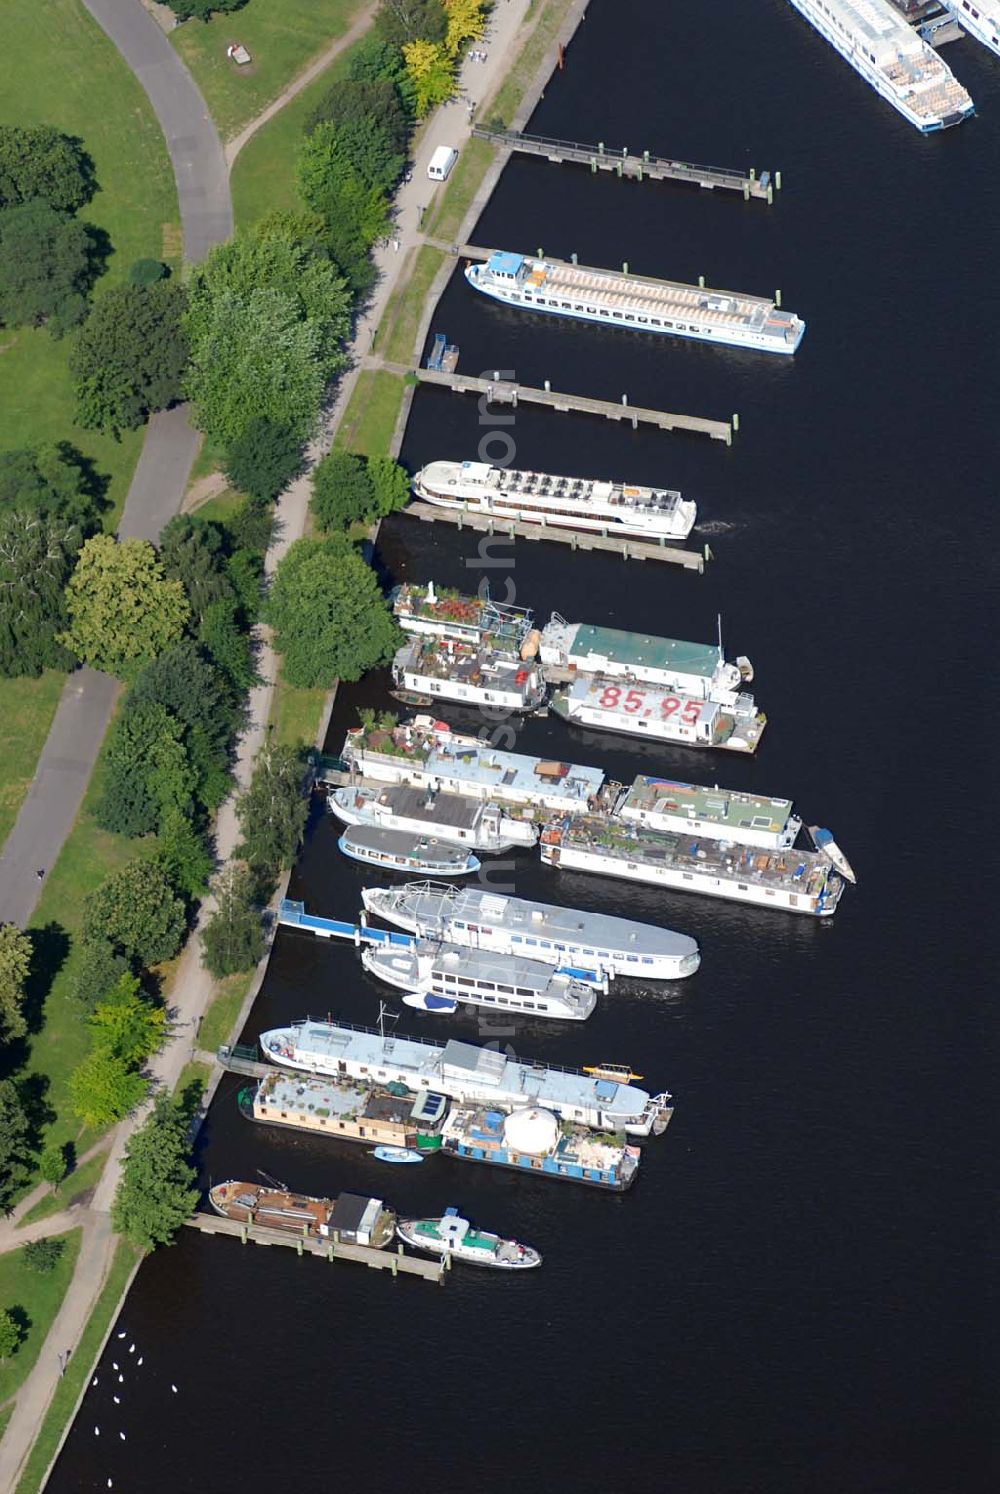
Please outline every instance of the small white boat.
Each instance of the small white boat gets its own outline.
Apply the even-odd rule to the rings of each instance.
[[[816,826],[809,826],[808,831],[816,850],[829,860],[847,881],[856,884],[857,879],[849,860],[837,844],[829,830]]]
[[[423,1154],[412,1149],[389,1146],[378,1146],[372,1150],[372,1154],[378,1161],[397,1164],[413,1164],[422,1162],[424,1158]]]
[[[402,1003],[412,1008],[434,1014],[443,1015],[453,1014],[458,1008],[458,1002],[450,998],[438,996],[428,992],[418,992],[408,994],[402,997]]]
[[[406,873],[427,873],[445,877],[466,875],[479,871],[481,864],[479,859],[463,847],[446,844],[433,836],[419,835],[400,830],[375,826],[358,825],[349,828],[338,838],[338,847],[345,856],[356,861]]]
[[[416,1249],[443,1257],[450,1257],[467,1261],[471,1264],[505,1270],[529,1269],[541,1265],[541,1255],[532,1248],[475,1228],[452,1207],[442,1217],[398,1221],[396,1234],[400,1240]]]

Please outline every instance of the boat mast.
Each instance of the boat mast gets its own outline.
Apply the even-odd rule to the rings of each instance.
[[[717,615],[717,623],[718,653],[720,666],[724,661],[724,654],[722,632],[721,611]]]

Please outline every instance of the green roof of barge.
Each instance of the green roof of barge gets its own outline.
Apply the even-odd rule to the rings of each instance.
[[[736,829],[752,829],[778,834],[785,830],[794,809],[791,800],[695,784],[649,775],[638,775],[623,800],[621,807],[638,812],[651,812],[732,826]]]
[[[587,624],[579,624],[569,651],[571,655],[594,655],[625,665],[641,665],[647,668],[667,670],[698,676],[712,677],[720,661],[718,645],[675,640]]]

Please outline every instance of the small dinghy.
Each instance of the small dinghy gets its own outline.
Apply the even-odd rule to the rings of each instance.
[[[402,997],[403,1004],[416,1009],[439,1015],[452,1014],[458,1009],[458,1002],[448,997],[441,997],[431,993],[410,993]]]
[[[338,847],[345,856],[359,862],[408,873],[421,873],[445,877],[463,876],[479,871],[481,864],[479,859],[463,847],[449,845],[432,836],[424,836],[394,829],[360,825],[350,827],[338,838]]]
[[[505,1270],[521,1270],[536,1267],[541,1264],[541,1255],[532,1248],[485,1231],[477,1230],[453,1208],[449,1208],[441,1218],[412,1219],[397,1222],[397,1238],[416,1249],[443,1257],[453,1257],[476,1265]]]
[[[816,850],[827,857],[846,880],[855,885],[857,879],[849,860],[837,844],[829,830],[816,826],[809,826],[808,831]]]
[[[397,1164],[410,1164],[419,1163],[424,1160],[423,1154],[412,1149],[387,1146],[378,1146],[372,1150],[372,1154],[378,1161]]]

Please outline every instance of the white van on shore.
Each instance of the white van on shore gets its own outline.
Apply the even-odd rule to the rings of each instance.
[[[429,163],[427,173],[429,178],[434,181],[444,181],[448,176],[458,158],[458,149],[443,145],[436,148]]]

